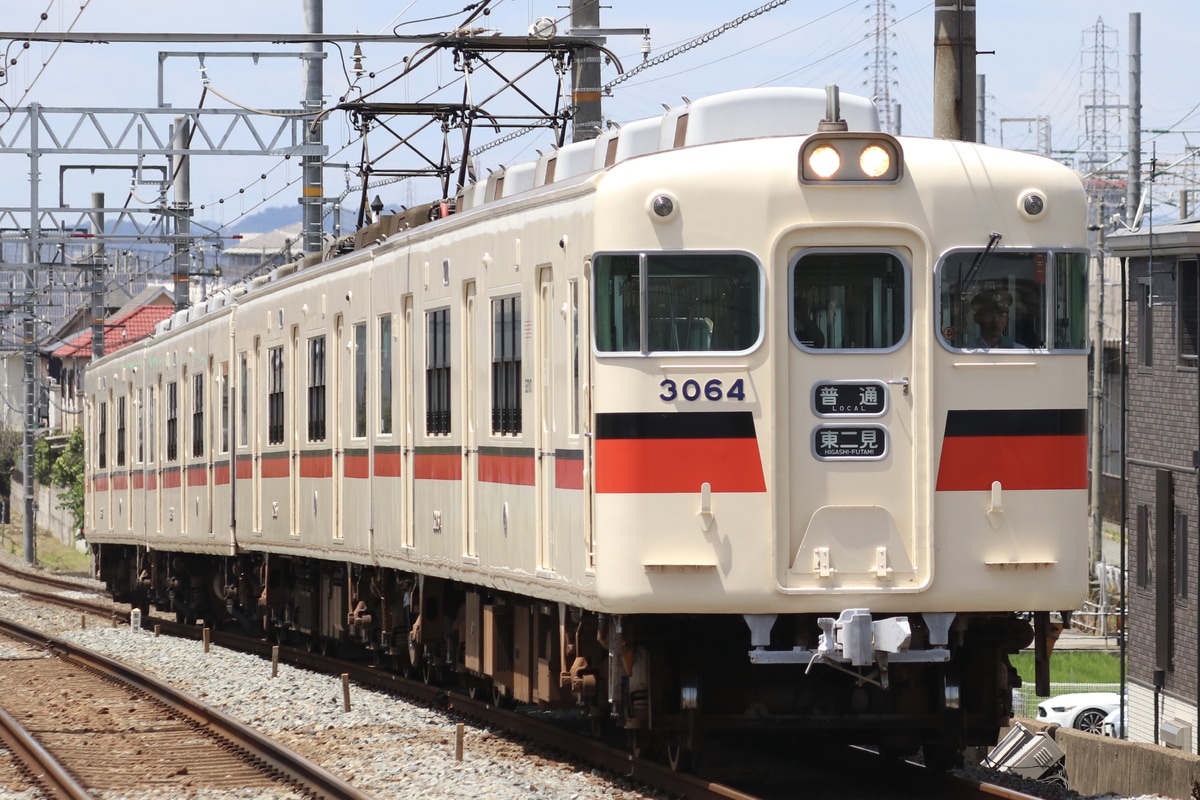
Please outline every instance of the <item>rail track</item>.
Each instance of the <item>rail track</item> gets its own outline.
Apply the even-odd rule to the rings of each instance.
[[[368,664],[222,631],[208,631],[213,644],[330,674],[345,674],[356,683],[441,709],[478,725],[493,727],[575,762],[601,769],[671,796],[699,800],[755,800],[759,798],[794,797],[800,785],[808,796],[885,800],[935,796],[945,798],[1003,798],[1007,800],[1034,800],[1037,796],[973,780],[955,774],[930,775],[922,766],[903,761],[885,760],[870,752],[845,748],[804,755],[788,749],[787,742],[739,744],[708,762],[698,775],[682,774],[654,761],[633,756],[626,747],[564,729],[562,722],[503,708],[488,701],[403,676]],[[36,600],[127,623],[128,609],[22,586],[18,590]],[[0,584],[10,583],[10,573],[19,582],[43,583],[48,590],[80,590],[78,585],[13,569],[0,562]],[[200,640],[204,635],[203,628],[154,617],[143,622],[167,635]]]
[[[187,793],[199,790],[292,789],[300,796],[370,800],[353,786],[234,719],[187,696],[150,675],[37,630],[0,619],[0,635],[24,645],[26,656],[0,660],[0,693],[4,707],[77,781],[91,793],[119,792],[135,787],[150,787]]]

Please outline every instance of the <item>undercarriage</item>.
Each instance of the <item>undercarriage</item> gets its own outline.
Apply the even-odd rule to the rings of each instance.
[[[430,682],[445,682],[498,703],[580,708],[596,730],[624,737],[636,752],[656,752],[675,767],[685,767],[707,733],[718,730],[776,730],[833,741],[873,745],[898,756],[924,750],[927,761],[950,763],[964,746],[995,744],[999,729],[1011,718],[1012,690],[1021,683],[1007,660],[1033,638],[1029,623],[1011,614],[918,614],[873,618],[867,609],[850,609],[834,615],[611,615],[400,570],[257,553],[228,557],[163,552],[99,544],[94,549],[98,573],[118,601],[175,615],[178,621],[233,628],[277,641],[358,657]]]

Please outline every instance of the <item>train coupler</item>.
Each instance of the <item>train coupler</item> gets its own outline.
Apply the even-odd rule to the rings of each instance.
[[[752,632],[752,649],[749,653],[751,664],[805,664],[807,673],[815,664],[825,664],[833,668],[850,673],[863,682],[875,683],[885,690],[888,686],[888,663],[932,663],[949,661],[948,630],[954,614],[925,614],[924,618],[930,633],[929,641],[932,646],[924,649],[910,650],[911,626],[906,615],[873,620],[869,609],[844,609],[837,618],[823,617],[816,620],[821,631],[816,649],[796,647],[786,650],[768,650],[769,633],[774,621],[774,615],[745,615]],[[858,673],[846,667],[863,668],[873,665],[879,668],[879,680]]]

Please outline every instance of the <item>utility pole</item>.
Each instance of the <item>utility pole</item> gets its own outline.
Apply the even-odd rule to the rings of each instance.
[[[986,75],[978,74],[976,80],[976,92],[978,107],[978,116],[976,141],[981,144],[986,144],[986,94],[985,89],[986,79]]]
[[[187,153],[190,136],[190,123],[187,117],[176,117],[172,147],[176,152],[172,157],[171,181],[174,188],[175,201],[172,206],[175,221],[174,268],[173,274],[175,309],[179,311],[187,308],[190,303],[190,269],[189,256],[190,248],[186,238],[190,236],[190,160]]]
[[[576,55],[572,67],[572,101],[576,107],[572,131],[572,141],[578,142],[596,138],[601,130],[602,122],[601,99],[601,66],[599,49],[587,48]],[[571,0],[571,31],[577,35],[586,32],[586,28],[598,28],[600,21],[600,0]]]
[[[34,463],[34,436],[37,426],[37,410],[35,400],[36,362],[33,305],[37,284],[37,272],[40,259],[41,241],[40,218],[38,127],[35,123],[30,132],[30,228],[24,268],[23,340],[25,400],[22,458],[22,471],[24,499],[23,540],[25,562],[32,565],[36,563],[35,504],[33,479]],[[39,104],[31,104],[32,117],[36,120],[40,110]]]
[[[1106,287],[1104,281],[1105,215],[1104,202],[1102,198],[1099,203],[1099,216],[1097,249],[1096,253],[1098,298],[1093,346],[1093,363],[1091,469],[1090,499],[1091,503],[1091,562],[1094,567],[1103,560],[1102,540],[1103,515],[1101,506],[1103,409],[1104,395],[1104,312]],[[1102,602],[1105,589],[1104,576],[1098,576]]]
[[[974,141],[976,52],[976,0],[935,0],[934,130],[934,137],[969,141]]]
[[[1141,120],[1141,80],[1140,13],[1132,12],[1129,16],[1129,61],[1128,142],[1129,158],[1125,220],[1130,226],[1134,223],[1141,196],[1141,181],[1140,170],[1141,148],[1140,128]]]
[[[304,172],[302,205],[303,209],[303,253],[308,254],[322,252],[323,154],[310,154],[303,157]],[[307,41],[301,45],[305,77],[305,110],[313,115],[313,119],[305,123],[305,144],[318,149],[323,143],[322,123],[317,116],[322,107],[323,81],[322,71],[324,55],[322,42],[317,41]],[[309,34],[323,34],[323,0],[304,0],[304,33]]]
[[[92,192],[93,211],[91,215],[92,221],[91,232],[93,236],[89,268],[90,274],[92,324],[92,359],[97,360],[104,356],[104,319],[105,315],[103,286],[106,255],[103,236],[105,232],[104,217],[103,211],[105,196],[103,192]]]

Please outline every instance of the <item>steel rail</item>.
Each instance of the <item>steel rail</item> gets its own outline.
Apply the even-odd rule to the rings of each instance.
[[[101,673],[153,696],[187,719],[256,758],[287,780],[319,797],[335,800],[373,800],[370,796],[321,767],[230,716],[180,692],[169,685],[135,668],[53,636],[8,620],[0,619],[0,630],[9,635],[53,651],[60,657]]]
[[[57,759],[42,747],[14,717],[0,707],[0,740],[14,757],[30,769],[30,782],[37,785],[55,800],[92,800],[92,796],[62,765]]]

